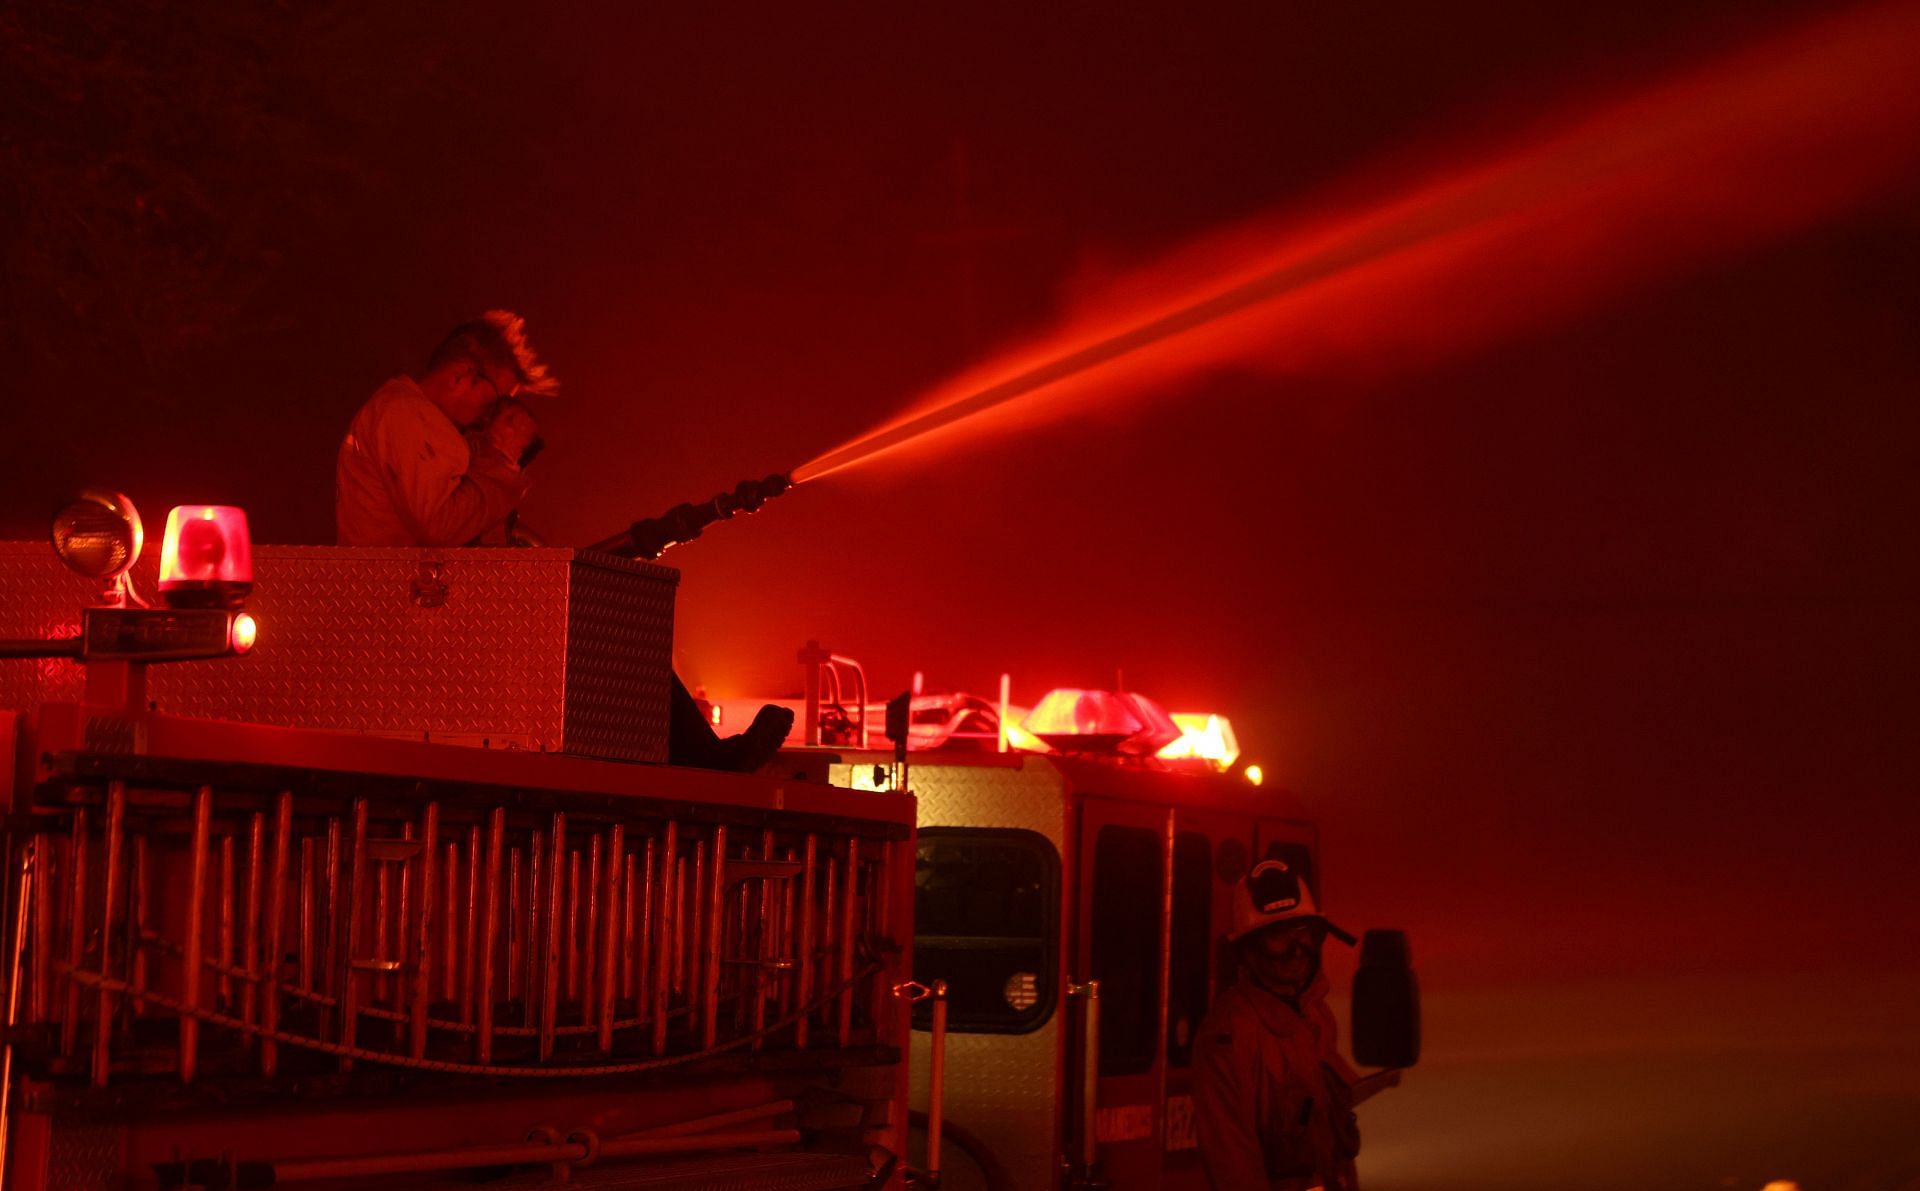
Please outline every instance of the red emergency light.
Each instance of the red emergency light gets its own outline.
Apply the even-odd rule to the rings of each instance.
[[[1166,711],[1154,701],[1136,693],[1063,688],[1048,692],[1028,715],[1023,725],[1028,732],[1061,752],[1096,752],[1153,755],[1183,735]]]
[[[180,608],[238,608],[252,588],[251,544],[246,515],[242,509],[230,506],[178,506],[170,512],[164,536],[158,583],[160,594],[169,606]]]

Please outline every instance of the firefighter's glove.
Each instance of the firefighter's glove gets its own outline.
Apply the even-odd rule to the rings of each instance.
[[[539,438],[537,422],[524,404],[511,399],[502,399],[497,405],[486,426],[484,436],[488,444],[519,466],[524,466],[530,462]]]

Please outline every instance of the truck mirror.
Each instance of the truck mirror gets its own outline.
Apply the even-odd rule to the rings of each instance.
[[[1377,929],[1365,931],[1352,996],[1352,1048],[1355,1062],[1362,1067],[1403,1068],[1417,1064],[1420,1047],[1420,1016],[1417,980],[1410,963],[1410,945],[1405,931]]]

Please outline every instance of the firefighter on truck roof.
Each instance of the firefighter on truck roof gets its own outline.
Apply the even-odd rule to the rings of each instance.
[[[534,419],[518,397],[557,395],[559,384],[526,341],[523,319],[507,311],[494,311],[454,329],[432,354],[420,379],[402,374],[384,383],[357,413],[339,451],[336,472],[336,531],[341,546],[463,546],[507,520],[527,493],[526,454],[538,435]],[[469,439],[464,432],[485,422],[486,431]]]
[[[1354,1104],[1399,1081],[1395,1071],[1361,1079],[1337,1052],[1336,1023],[1325,1002],[1329,986],[1321,965],[1321,948],[1328,933],[1351,945],[1355,939],[1318,913],[1312,891],[1286,863],[1272,858],[1256,865],[1236,889],[1231,939],[1239,960],[1240,979],[1217,998],[1199,1027],[1194,1054],[1195,1118],[1202,1161],[1215,1191],[1311,1191],[1351,1191],[1358,1186],[1353,1162],[1360,1146]]]
[[[556,396],[560,384],[526,339],[524,319],[509,311],[495,310],[453,329],[430,356],[420,379],[400,374],[382,385],[357,413],[339,449],[336,468],[336,532],[341,546],[449,547],[502,543],[529,485],[525,469],[541,446],[536,423],[520,396]],[[738,772],[755,772],[773,756],[792,727],[792,712],[775,706],[763,707],[747,731],[721,740],[676,676],[671,685],[668,759],[674,764]]]

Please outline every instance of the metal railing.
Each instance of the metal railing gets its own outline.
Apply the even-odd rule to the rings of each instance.
[[[36,791],[30,826],[7,841],[14,907],[6,1005],[20,1007],[9,1037],[43,1037],[34,1061],[53,1074],[85,1075],[96,1088],[129,1074],[156,1074],[153,1035],[177,1026],[164,1069],[183,1082],[215,1074],[275,1074],[297,1049],[305,1068],[373,1063],[489,1077],[634,1073],[729,1050],[846,1047],[873,1040],[879,1009],[874,957],[888,923],[890,840],[703,818],[691,804],[675,817],[620,813],[599,797],[590,809],[527,810],[476,789],[418,801],[105,780],[50,783]],[[10,1045],[0,1079],[18,1078]]]

